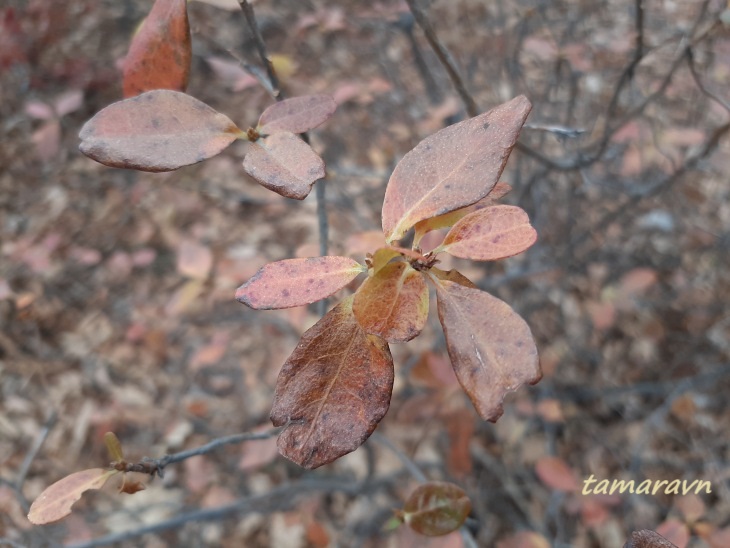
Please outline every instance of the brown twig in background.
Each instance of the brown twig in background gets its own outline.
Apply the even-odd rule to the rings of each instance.
[[[265,44],[256,20],[254,10],[248,0],[237,0],[243,12],[253,36],[258,53],[266,69],[269,79],[274,90],[274,97],[278,100],[282,100],[279,81],[272,63],[268,56]]]

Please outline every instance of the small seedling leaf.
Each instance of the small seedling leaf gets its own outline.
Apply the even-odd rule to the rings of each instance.
[[[279,132],[303,133],[320,125],[330,118],[338,105],[330,95],[311,95],[290,98],[276,103],[265,110],[260,117],[257,130],[261,135],[269,135]]]
[[[470,213],[457,222],[446,236],[440,247],[451,255],[462,258],[485,261],[490,260],[496,260],[513,256],[524,251],[534,244],[537,238],[537,233],[530,223],[527,213],[519,207],[508,205],[496,205]]]
[[[100,163],[113,167],[134,169],[154,172],[169,171],[205,160],[220,153],[236,139],[241,132],[228,117],[216,111],[204,103],[186,94],[168,90],[156,90],[109,105],[98,113],[82,127],[80,134],[81,141],[80,148],[81,152]]]
[[[404,262],[394,262],[386,265],[362,284],[354,296],[353,311],[358,323],[367,333],[380,336],[390,343],[406,342],[416,337],[421,331],[426,323],[429,307],[429,292],[423,275]]]
[[[104,440],[107,450],[112,461],[119,462],[124,460],[121,444],[119,440],[116,435],[112,432],[106,432],[104,435]]]
[[[509,305],[485,292],[450,281],[436,279],[439,318],[443,328],[449,353],[457,378],[482,418],[494,422],[503,414],[502,402],[507,392],[515,390],[525,383],[534,384],[540,380],[541,374],[536,346],[528,325]]]
[[[338,256],[325,256],[320,257],[289,259],[268,264],[263,267],[248,281],[236,290],[236,299],[254,309],[277,309],[294,307],[312,303],[328,297],[346,285],[365,269],[362,265],[350,258]]]
[[[162,89],[184,91],[187,86],[190,72],[192,52],[186,0],[157,0],[132,41],[123,68],[123,87],[124,97],[132,97],[147,91]]]
[[[420,486],[410,495],[403,508],[403,519],[414,531],[427,536],[442,536],[457,530],[465,521],[471,511],[471,503],[467,495],[461,488],[454,484],[446,482],[428,482]]]
[[[283,366],[277,381],[271,417],[274,426],[290,425],[279,435],[278,444],[280,453],[301,466],[311,469],[330,462],[356,449],[368,438],[388,410],[394,378],[393,361],[387,343],[381,338],[366,334],[354,318],[352,311],[352,296],[333,309],[303,335],[301,341]]]
[[[520,96],[483,114],[443,129],[423,140],[398,163],[388,183],[382,213],[383,230],[388,242],[400,239],[406,231],[420,221],[473,204],[488,195],[498,181],[531,107],[529,100],[525,96]]]
[[[301,200],[308,195],[315,181],[325,176],[325,164],[309,145],[292,133],[288,132],[278,132],[251,143],[243,163],[244,170],[252,177],[263,186],[285,197]]]
[[[53,484],[43,491],[30,507],[28,518],[31,522],[37,525],[50,523],[61,519],[71,513],[71,509],[74,503],[79,500],[84,492],[91,489],[101,489],[112,475],[117,474],[118,470],[98,469],[89,469],[73,473]]]

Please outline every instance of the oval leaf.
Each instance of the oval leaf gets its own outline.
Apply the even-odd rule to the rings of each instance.
[[[367,333],[380,336],[389,342],[406,342],[416,337],[422,330],[427,320],[429,305],[429,297],[428,288],[422,274],[404,262],[394,262],[386,265],[363,283],[354,296],[353,311],[358,322]]]
[[[457,270],[453,269],[448,271],[444,271],[434,267],[429,271],[441,280],[450,281],[471,288],[477,289],[477,286],[466,277]]]
[[[443,328],[449,353],[457,378],[482,418],[494,422],[503,414],[502,402],[507,392],[515,390],[525,383],[534,384],[540,380],[541,374],[536,346],[528,325],[509,305],[485,292],[450,281],[441,280],[436,282],[439,318]]]
[[[575,473],[565,461],[561,458],[553,456],[542,456],[535,462],[535,470],[536,474],[542,483],[548,487],[557,491],[574,492],[579,489],[579,481]]]
[[[533,245],[537,238],[537,233],[530,223],[527,213],[519,207],[508,205],[498,205],[475,211],[467,215],[457,222],[446,236],[440,248],[454,256],[474,260],[496,260],[513,256],[524,251]]]
[[[124,460],[121,444],[117,436],[112,432],[106,432],[104,435],[104,441],[108,452],[110,457],[113,461],[119,462]]]
[[[310,95],[308,96],[296,97],[281,101],[267,108],[262,114],[259,120],[257,129],[260,134],[267,135],[279,132],[303,133],[320,125],[330,118],[338,106],[333,97],[326,95]]]
[[[471,503],[467,495],[461,488],[454,484],[446,482],[429,482],[418,487],[409,497],[404,506],[403,513],[404,520],[414,531],[427,536],[441,536],[456,530],[463,524],[471,510]]]
[[[268,264],[263,267],[248,281],[236,290],[236,300],[254,309],[277,309],[294,307],[312,303],[328,297],[346,285],[365,269],[362,265],[350,258],[338,256],[326,256],[322,257],[288,259]]]
[[[38,525],[54,522],[70,514],[72,505],[79,500],[84,492],[91,489],[100,489],[112,475],[117,474],[118,470],[98,469],[88,469],[71,474],[53,484],[43,491],[30,507],[28,518],[31,522]]]
[[[333,309],[303,335],[301,341],[283,366],[277,381],[271,417],[274,426],[281,426],[293,421],[279,436],[278,445],[281,454],[303,467],[311,469],[330,462],[356,449],[367,439],[388,410],[394,378],[393,361],[387,343],[379,337],[366,334],[352,315],[352,296]]]
[[[662,536],[655,532],[650,530],[642,530],[633,532],[631,536],[624,545],[624,548],[677,548],[674,544],[670,542]]]
[[[169,171],[205,160],[220,153],[236,139],[241,132],[229,118],[194,98],[183,93],[167,90],[157,90],[115,103],[103,109],[83,126],[79,135],[82,141],[79,148],[84,154],[101,163],[113,167],[135,169],[154,172]]]
[[[314,182],[325,176],[325,164],[309,145],[292,133],[286,132],[279,132],[251,143],[243,163],[244,170],[252,177],[263,186],[283,196],[300,200],[305,198],[309,193]]]
[[[443,129],[423,140],[399,162],[390,178],[386,191],[382,213],[383,230],[388,242],[399,239],[417,222],[470,205],[487,196],[497,182],[531,108],[529,100],[522,95],[508,102],[478,116]]]
[[[185,0],[156,0],[149,14],[133,39],[124,62],[123,75],[123,87],[124,97],[132,97],[151,90],[162,89],[185,91],[188,82],[192,57],[190,31]]]

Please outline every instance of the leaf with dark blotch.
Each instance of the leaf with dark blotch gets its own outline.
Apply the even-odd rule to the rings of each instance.
[[[149,14],[134,37],[124,62],[123,71],[123,87],[124,97],[131,97],[147,91],[162,89],[185,91],[189,77],[192,56],[190,31],[185,0],[156,0]]]
[[[457,222],[467,215],[475,211],[494,205],[498,199],[504,196],[511,191],[511,186],[503,182],[498,182],[488,195],[474,204],[455,210],[445,214],[419,221],[415,226],[414,245],[417,245],[425,234],[432,231],[451,227]]]
[[[429,308],[429,292],[423,275],[404,262],[394,262],[386,265],[362,284],[354,296],[353,311],[358,322],[367,333],[377,335],[392,343],[409,341],[419,335],[426,322]]]
[[[523,252],[534,244],[537,238],[537,233],[530,223],[527,213],[519,207],[508,205],[497,205],[475,211],[464,217],[455,224],[447,235],[439,248],[454,256],[474,260],[496,260],[513,256]]]
[[[442,536],[458,529],[465,521],[471,511],[471,503],[465,492],[459,487],[453,483],[432,481],[421,485],[415,489],[406,502],[402,511],[403,519],[414,531],[427,536]]]
[[[244,170],[252,177],[263,186],[285,197],[301,200],[308,195],[315,181],[325,176],[325,164],[309,145],[292,133],[288,132],[278,132],[250,144],[249,149],[243,163]]]
[[[536,346],[528,325],[509,305],[485,292],[450,281],[434,279],[437,291],[439,319],[444,330],[448,352],[457,377],[482,419],[494,422],[503,414],[502,403],[507,392],[515,390],[525,383],[534,384],[540,380],[541,374]]]
[[[628,541],[625,543],[624,548],[678,548],[674,544],[670,542],[656,532],[649,530],[634,531]]]
[[[28,518],[32,523],[39,525],[54,522],[70,514],[73,504],[80,499],[84,492],[88,490],[102,488],[108,479],[113,475],[117,474],[118,470],[98,469],[89,469],[70,474],[47,488],[39,496],[30,507]]]
[[[279,435],[278,446],[281,454],[303,467],[311,469],[328,463],[358,448],[370,435],[388,410],[394,378],[393,361],[388,345],[383,339],[365,333],[352,314],[352,296],[333,309],[303,335],[301,341],[283,366],[277,381],[271,417],[274,426],[290,425]]]
[[[320,125],[330,118],[338,105],[330,95],[310,95],[287,99],[276,103],[265,110],[260,117],[257,130],[261,135],[268,135],[279,132],[303,133]]]
[[[109,105],[98,113],[83,126],[79,135],[81,139],[80,151],[100,163],[113,167],[155,172],[170,171],[202,161],[218,154],[238,138],[241,132],[227,116],[216,111],[204,103],[186,94],[168,90],[156,90]]]
[[[249,280],[236,290],[236,299],[254,309],[277,309],[294,307],[312,303],[328,297],[346,285],[365,269],[362,265],[350,258],[338,256],[325,256],[320,257],[289,259],[268,264],[263,267]]]
[[[477,286],[457,270],[453,269],[448,271],[444,271],[435,267],[434,267],[429,271],[433,274],[440,280],[450,281],[471,288],[477,288]]]
[[[443,129],[423,140],[399,162],[390,178],[386,191],[382,213],[383,230],[388,242],[399,239],[418,222],[473,204],[488,195],[498,181],[531,107],[530,102],[522,95],[510,101],[478,116]]]

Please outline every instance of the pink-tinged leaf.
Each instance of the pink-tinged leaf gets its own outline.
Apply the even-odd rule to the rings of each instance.
[[[53,484],[45,490],[41,494],[31,505],[28,518],[31,522],[37,525],[50,523],[61,519],[70,514],[73,504],[80,499],[84,492],[91,489],[100,489],[112,475],[117,474],[118,470],[98,469],[88,469],[71,474]]]
[[[263,186],[285,197],[302,200],[308,195],[315,181],[325,176],[325,164],[309,145],[292,133],[286,132],[279,132],[251,143],[243,163],[244,170],[252,177]]]
[[[258,123],[258,132],[264,135],[268,135],[279,132],[303,133],[320,125],[330,118],[338,106],[333,97],[326,95],[310,95],[308,96],[294,97],[274,104],[266,109],[261,116]]]
[[[409,341],[419,335],[425,324],[428,316],[429,304],[429,295],[428,288],[422,274],[414,269],[407,263],[401,261],[387,264],[363,283],[354,295],[353,312],[358,322],[367,333],[379,336],[392,343]]]
[[[82,141],[79,148],[84,154],[101,163],[113,167],[135,169],[154,172],[169,171],[199,162],[218,154],[238,138],[241,132],[227,116],[216,111],[204,103],[184,93],[166,90],[157,90],[115,103],[103,109],[83,126],[79,135]]]
[[[53,102],[57,117],[62,117],[79,109],[83,104],[83,90],[69,90],[55,98]]]
[[[667,539],[655,532],[650,530],[634,531],[631,536],[624,545],[624,548],[678,548],[675,544],[671,543]]]
[[[39,157],[42,161],[46,162],[50,161],[57,156],[60,148],[61,130],[60,122],[56,119],[50,119],[44,123],[41,127],[34,132],[31,138],[35,145]]]
[[[684,522],[676,518],[669,518],[659,525],[656,529],[656,533],[671,543],[672,546],[676,546],[676,548],[686,548],[689,543],[691,535],[689,528]]]
[[[496,205],[470,213],[457,222],[446,236],[440,248],[454,256],[474,260],[496,260],[513,256],[524,251],[534,244],[537,238],[537,233],[530,224],[528,214],[519,207],[508,205]]]
[[[457,378],[482,418],[494,422],[503,414],[502,402],[507,392],[515,390],[525,383],[534,384],[540,380],[541,374],[536,346],[528,325],[509,305],[485,292],[450,281],[435,279],[438,301],[439,318],[443,328],[449,353]]]
[[[213,255],[210,248],[197,242],[189,240],[182,240],[178,248],[177,263],[178,272],[182,275],[200,279],[207,279],[213,266]]]
[[[271,417],[274,426],[290,425],[279,435],[278,446],[282,455],[303,467],[311,469],[328,463],[358,448],[370,435],[388,410],[394,378],[393,360],[387,343],[379,337],[366,334],[352,314],[352,296],[333,309],[303,335],[301,341],[283,366],[277,381]]]
[[[426,536],[441,536],[456,530],[463,524],[471,511],[471,503],[465,492],[459,487],[453,483],[432,481],[421,485],[414,490],[405,503],[402,513],[404,521],[415,531]]]
[[[579,489],[579,482],[575,473],[564,460],[558,457],[550,456],[543,456],[536,461],[535,468],[536,474],[542,483],[548,487],[557,491],[574,492]]]
[[[47,104],[39,101],[32,100],[26,102],[24,108],[25,113],[32,118],[42,120],[48,120],[56,117],[56,114],[53,108]]]
[[[312,303],[328,297],[346,285],[366,269],[351,258],[336,256],[289,259],[268,264],[263,267],[248,281],[236,290],[236,300],[254,309],[277,309],[294,307]]]
[[[531,107],[530,101],[522,95],[510,101],[478,116],[443,129],[423,140],[398,163],[388,183],[382,212],[383,230],[388,242],[399,239],[416,223],[472,204],[487,196],[497,183]]]
[[[184,91],[187,86],[190,71],[192,52],[186,0],[156,0],[149,14],[133,39],[124,62],[123,91],[125,97],[132,97],[147,91],[162,89]]]

